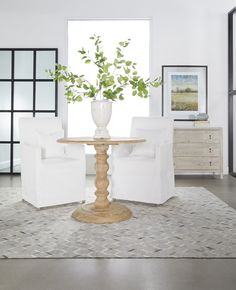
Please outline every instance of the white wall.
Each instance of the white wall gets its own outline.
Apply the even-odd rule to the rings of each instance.
[[[208,91],[209,99],[209,112],[211,125],[224,127],[224,172],[227,173],[227,70],[227,12],[235,6],[235,0],[216,1],[212,0],[129,0],[122,0],[118,1],[112,0],[87,1],[77,0],[42,0],[38,1],[26,0],[1,0],[0,19],[0,47],[59,47],[59,62],[67,63],[67,19],[88,18],[152,18],[151,39],[151,72],[153,76],[161,74],[161,64],[183,64],[208,65],[209,73]],[[154,116],[161,113],[161,90],[156,94],[151,97],[150,113]],[[67,110],[66,102],[63,96],[62,84],[59,91],[59,113],[66,124]]]

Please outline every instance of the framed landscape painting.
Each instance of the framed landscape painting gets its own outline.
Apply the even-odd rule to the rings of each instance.
[[[162,82],[163,80],[162,89],[162,115],[166,117],[170,117],[176,120],[176,121],[180,120],[187,120],[191,121],[196,119],[196,117],[199,113],[203,113],[207,114],[207,66],[184,66],[180,65],[176,66],[166,65],[162,67]]]

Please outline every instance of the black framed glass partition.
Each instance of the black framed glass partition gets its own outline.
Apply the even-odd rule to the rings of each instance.
[[[229,150],[228,159],[229,172],[231,175],[236,177],[236,7],[228,13],[228,137],[228,141],[229,145],[228,150]]]
[[[55,48],[0,48],[0,174],[9,173],[20,173],[20,161],[18,119],[22,117],[53,116],[57,116],[57,108],[58,104],[57,97],[58,91],[57,86],[57,82],[53,81],[45,69],[50,69],[53,71],[58,60],[58,50]]]

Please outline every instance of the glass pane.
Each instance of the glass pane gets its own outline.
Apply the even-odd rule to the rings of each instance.
[[[36,85],[36,110],[55,110],[55,83],[53,82],[37,82]]]
[[[233,17],[233,34],[234,32],[233,37],[233,89],[236,90],[236,14],[234,14]]]
[[[15,54],[15,72],[14,78],[17,79],[33,79],[33,51],[16,51]]]
[[[10,79],[11,77],[11,51],[0,51],[0,79]]]
[[[19,172],[21,171],[20,164],[21,166],[20,157],[20,144],[14,144],[13,147],[14,145],[13,150],[13,172]]]
[[[36,112],[35,117],[55,117],[55,113],[37,113]]]
[[[0,110],[10,110],[11,108],[11,83],[9,82],[0,82]]]
[[[0,113],[0,141],[10,141],[10,131],[11,125],[10,127],[11,121],[11,114],[9,113]]]
[[[15,82],[14,87],[14,109],[19,110],[33,110],[33,82]]]
[[[36,54],[36,78],[41,79],[49,79],[51,78],[47,72],[45,71],[48,69],[54,71],[55,67],[55,51],[37,51]]]
[[[0,172],[10,172],[10,144],[0,144]]]
[[[13,133],[14,137],[14,141],[19,141],[19,124],[18,126],[19,120],[20,118],[24,118],[33,117],[33,114],[31,113],[14,113],[14,117],[13,115],[14,121],[14,126],[13,130],[14,129]]]

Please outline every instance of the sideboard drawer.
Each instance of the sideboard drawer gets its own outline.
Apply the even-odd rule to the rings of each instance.
[[[219,170],[220,168],[220,158],[218,157],[175,157],[174,161],[175,169],[176,170]]]
[[[219,131],[209,130],[178,130],[180,129],[176,130],[175,129],[174,136],[175,143],[219,143],[220,141],[221,136]]]
[[[211,143],[204,144],[204,143],[199,146],[199,143],[177,143],[175,144],[174,145],[174,156],[216,156],[220,156],[221,152],[220,147],[218,143],[214,143],[210,144]]]

